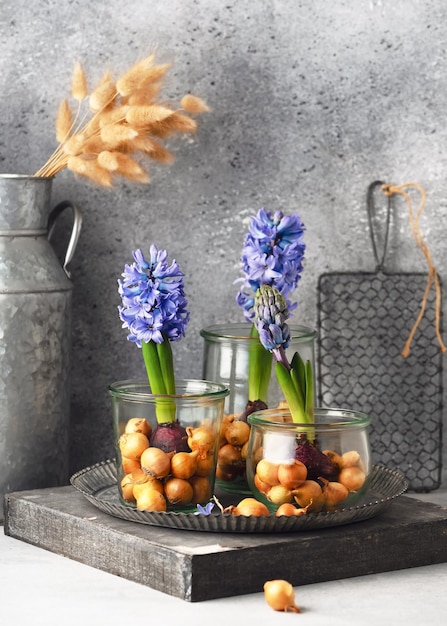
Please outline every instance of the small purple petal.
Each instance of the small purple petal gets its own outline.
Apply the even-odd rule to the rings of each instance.
[[[201,514],[206,515],[210,515],[214,507],[214,503],[210,502],[209,503],[208,502],[204,508],[201,504],[197,504],[197,508],[198,510],[193,514],[195,515],[199,515]]]

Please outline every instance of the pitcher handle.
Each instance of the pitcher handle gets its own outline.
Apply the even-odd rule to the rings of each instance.
[[[56,221],[63,211],[68,208],[72,209],[73,217],[73,226],[69,242],[67,248],[63,265],[63,269],[66,273],[67,277],[71,279],[71,275],[68,269],[68,266],[72,259],[78,242],[82,226],[82,215],[80,210],[76,205],[69,201],[62,201],[54,207],[50,214],[48,222],[48,239],[50,239],[54,229]]]

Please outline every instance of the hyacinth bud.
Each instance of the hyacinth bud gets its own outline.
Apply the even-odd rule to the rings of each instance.
[[[261,319],[268,324],[275,323],[276,318],[281,318],[283,322],[288,318],[289,314],[286,301],[282,294],[274,287],[263,283],[258,289],[255,296],[255,312],[257,321]]]
[[[267,350],[274,350],[281,347],[285,348],[288,346],[290,338],[290,332],[286,321],[289,315],[286,300],[276,288],[269,285],[261,285],[257,291],[255,297],[255,303],[254,308],[256,324],[259,333],[260,341]]]

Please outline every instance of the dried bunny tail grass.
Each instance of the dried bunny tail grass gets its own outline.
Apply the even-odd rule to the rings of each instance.
[[[63,152],[67,155],[72,156],[78,155],[82,153],[83,149],[86,139],[85,135],[82,133],[78,133],[73,135],[66,140],[62,145]]]
[[[96,116],[100,129],[108,125],[112,125],[117,123],[121,123],[125,122],[127,113],[130,107],[126,105],[122,105],[115,108],[102,112],[100,115]]]
[[[137,130],[125,124],[108,124],[101,128],[100,135],[105,144],[110,148],[118,147],[122,143],[134,139],[138,134]]]
[[[87,137],[89,137],[100,133],[100,123],[99,123],[101,115],[96,114],[87,122],[86,122],[82,130]]]
[[[197,129],[197,123],[189,117],[177,111],[175,111],[172,115],[161,122],[151,125],[149,132],[155,136],[162,138],[168,137],[170,135],[177,132],[182,133],[194,133]]]
[[[98,162],[101,166],[110,171],[113,172],[117,171],[119,169],[118,152],[103,150],[98,155]]]
[[[60,144],[35,176],[53,176],[65,167],[103,186],[112,186],[112,173],[121,175],[135,181],[148,182],[150,177],[135,159],[137,154],[162,163],[172,163],[174,156],[158,141],[175,133],[194,133],[198,125],[188,114],[200,113],[210,110],[205,102],[199,98],[190,94],[184,96],[178,109],[166,103],[157,101],[164,77],[171,65],[154,63],[154,54],[133,64],[115,83],[110,72],[105,72],[92,93],[88,94],[86,76],[80,63],[76,63],[72,76],[72,97],[78,101],[76,116],[72,112],[67,100],[60,103],[56,123],[56,136]]]
[[[137,62],[118,79],[116,85],[118,92],[121,96],[127,96],[151,82],[156,82],[162,79],[170,66],[169,64],[157,65],[153,65],[154,55],[150,55],[150,56]]]
[[[72,77],[72,83],[71,92],[72,96],[76,101],[81,102],[85,99],[88,93],[87,82],[85,73],[82,66],[79,62],[76,62],[74,66]]]
[[[126,121],[134,127],[147,127],[147,126],[158,122],[162,122],[174,114],[173,110],[165,106],[153,104],[155,105],[139,106],[130,106],[126,114]]]
[[[91,155],[98,156],[100,152],[101,152],[107,148],[105,143],[101,137],[99,133],[98,134],[94,134],[87,138],[82,147],[82,153],[85,155]]]
[[[147,173],[136,161],[129,156],[119,152],[103,151],[98,156],[98,162],[101,166],[110,171],[133,180],[145,183],[149,182],[149,177]]]
[[[98,84],[89,97],[89,107],[92,112],[96,113],[104,110],[114,105],[114,101],[118,94],[115,83],[110,72],[106,72]]]
[[[112,175],[109,171],[98,164],[97,160],[93,159],[88,160],[78,156],[70,156],[67,162],[67,167],[75,173],[87,178],[100,185],[106,187],[112,187]]]
[[[197,122],[186,115],[178,111],[177,111],[165,122],[173,132],[192,133],[197,130]]]
[[[56,119],[56,137],[58,142],[62,143],[66,140],[70,133],[72,129],[73,125],[73,119],[72,112],[67,99],[65,99],[60,103]]]
[[[171,164],[174,160],[173,154],[157,141],[147,136],[138,136],[132,141],[133,150],[139,151],[158,162],[166,164]]]
[[[189,113],[199,113],[206,112],[210,111],[210,110],[206,103],[200,98],[191,94],[186,94],[181,100],[181,105],[184,110]]]
[[[160,92],[162,88],[162,84],[160,82],[152,83],[152,82],[145,86],[142,87],[125,98],[127,104],[136,106],[147,105],[153,104]]]
[[[162,80],[167,72],[170,68],[171,64],[168,63],[164,64],[153,65],[147,69],[143,80],[140,86],[143,89],[147,88],[149,84],[158,82]]]
[[[139,153],[149,158],[157,161],[161,163],[169,164],[173,162],[174,158],[171,152],[153,138],[146,135],[142,134],[129,141],[120,143],[117,149],[123,154],[132,155]],[[110,146],[103,146],[103,150],[110,149]]]

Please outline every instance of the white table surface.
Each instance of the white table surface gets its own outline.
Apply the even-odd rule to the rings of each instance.
[[[189,603],[138,584],[101,571],[4,535],[0,527],[0,624],[12,626],[36,626],[77,625],[94,626],[119,625],[166,626],[175,625],[214,626],[252,624],[258,626],[270,626],[290,624],[320,626],[400,626],[436,626],[447,623],[447,563],[303,586],[295,587],[296,603],[303,609],[299,615],[274,612],[266,603],[262,592],[235,597],[196,603]],[[447,506],[447,494],[445,490],[418,498]]]

